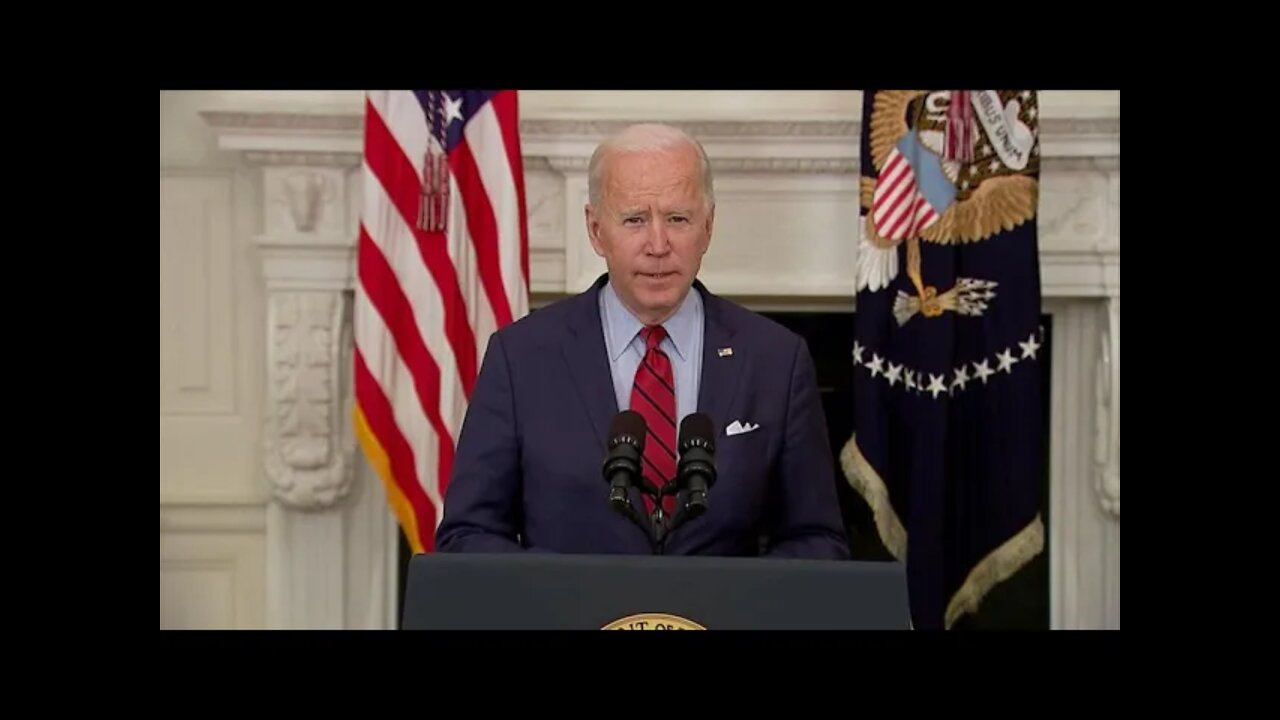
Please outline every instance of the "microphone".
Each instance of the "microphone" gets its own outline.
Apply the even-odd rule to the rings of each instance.
[[[614,418],[610,427],[607,455],[603,467],[603,474],[610,487],[609,502],[620,512],[631,518],[635,512],[628,495],[630,486],[638,480],[643,480],[642,469],[642,460],[648,426],[643,417],[635,411],[628,410],[618,413]]]
[[[678,486],[688,491],[684,508],[689,520],[706,512],[708,489],[715,483],[717,476],[714,460],[714,428],[709,416],[703,413],[694,413],[685,417],[681,423],[678,442],[679,461],[677,470]]]

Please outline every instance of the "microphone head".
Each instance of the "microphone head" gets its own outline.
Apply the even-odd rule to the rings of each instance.
[[[625,443],[633,446],[643,452],[647,431],[647,424],[643,416],[632,410],[627,410],[616,414],[611,423],[609,434],[609,448],[611,449],[621,443]]]
[[[691,447],[695,446],[705,448],[709,453],[714,453],[714,431],[712,422],[708,415],[701,413],[692,413],[684,418],[681,422],[678,439],[679,451],[682,455]]]
[[[698,517],[707,511],[707,501],[708,489],[716,482],[717,474],[714,457],[714,428],[709,416],[703,413],[694,413],[685,417],[681,423],[678,439],[679,454],[678,469],[678,482],[681,488],[687,491],[684,508],[686,518]]]

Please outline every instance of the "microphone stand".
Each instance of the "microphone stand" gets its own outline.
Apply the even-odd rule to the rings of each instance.
[[[655,554],[661,554],[662,543],[665,539],[664,524],[662,517],[661,494],[648,479],[642,476],[636,478],[636,487],[642,494],[655,501],[655,512],[647,516],[635,508],[631,501],[626,487],[617,487],[611,488],[609,499],[614,508],[637,525],[650,541],[651,548]]]
[[[654,501],[655,509],[650,516],[650,523],[653,530],[652,543],[657,554],[664,554],[666,540],[680,527],[699,516],[705,511],[705,506],[690,504],[686,496],[683,506],[679,501],[681,492],[685,490],[674,478],[664,484],[660,492],[654,492],[646,487],[646,491]],[[663,499],[668,496],[675,496],[677,500],[677,508],[673,516],[668,516],[663,506]]]
[[[639,477],[637,488],[654,503],[654,511],[646,516],[636,509],[631,502],[625,488],[611,488],[609,501],[618,511],[640,527],[649,539],[654,553],[660,555],[664,554],[666,541],[673,532],[705,512],[705,505],[689,503],[687,496],[682,507],[677,501],[677,509],[673,516],[667,516],[662,501],[669,496],[675,496],[679,501],[680,493],[687,489],[680,486],[677,478],[670,479],[659,491],[647,478]]]
[[[611,488],[609,499],[610,503],[616,510],[636,524],[649,535],[649,530],[645,523],[645,521],[632,505],[626,487],[621,488]]]

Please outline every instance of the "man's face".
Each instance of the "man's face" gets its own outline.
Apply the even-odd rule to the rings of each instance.
[[[710,243],[715,209],[707,207],[700,180],[697,152],[691,146],[654,153],[614,153],[605,161],[600,207],[586,207],[587,230],[594,250],[606,261],[611,280],[624,304],[645,324],[659,324],[673,315],[683,301],[699,271],[702,258]]]

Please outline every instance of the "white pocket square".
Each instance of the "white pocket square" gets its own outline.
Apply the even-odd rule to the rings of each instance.
[[[726,427],[726,436],[732,436],[750,432],[759,428],[759,424],[747,423],[744,424],[737,420],[736,420]]]

